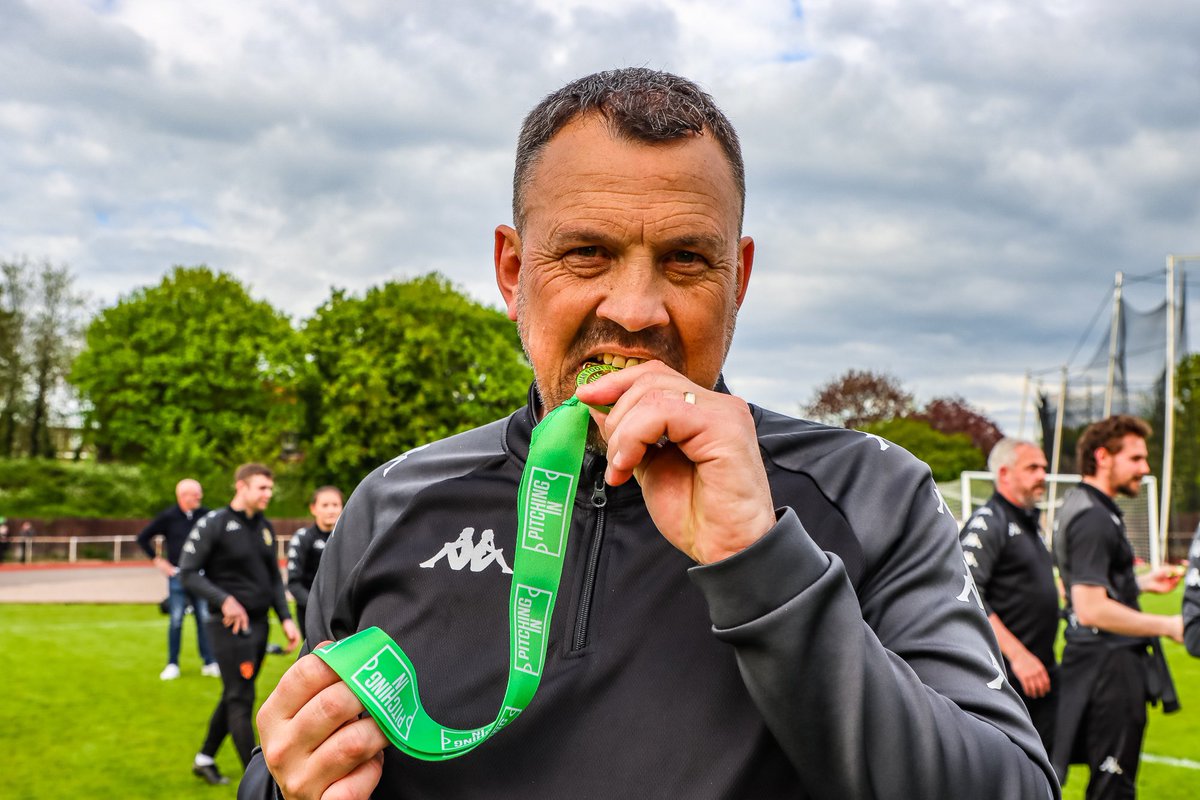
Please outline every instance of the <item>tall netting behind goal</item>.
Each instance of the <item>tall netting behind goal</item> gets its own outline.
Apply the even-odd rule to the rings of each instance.
[[[1158,486],[1154,476],[1146,476],[1143,480],[1140,493],[1135,499],[1118,495],[1116,502],[1123,514],[1127,532],[1136,556],[1154,566],[1161,564],[1166,551],[1165,544],[1158,528],[1157,510],[1158,506]],[[989,471],[968,471],[961,474],[958,503],[947,502],[960,508],[960,526],[964,524],[974,510],[987,501],[994,491],[993,477]],[[1041,512],[1041,527],[1049,546],[1053,528],[1053,517],[1062,504],[1063,497],[1068,489],[1080,482],[1080,476],[1072,474],[1046,475],[1047,489],[1045,499],[1038,505]]]

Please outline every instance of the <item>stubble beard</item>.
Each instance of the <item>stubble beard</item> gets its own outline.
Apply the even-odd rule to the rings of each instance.
[[[519,281],[517,291],[517,329],[523,352],[534,374],[534,384],[542,404],[542,417],[574,395],[575,387],[572,375],[569,382],[556,387],[544,382],[529,348],[529,329],[527,296],[523,281]],[[724,364],[730,350],[736,326],[738,306],[732,295],[725,311],[725,321],[722,348],[721,364]],[[588,428],[586,447],[588,451],[605,457],[607,453],[607,445],[594,420],[590,420]],[[678,355],[682,364],[682,353]]]

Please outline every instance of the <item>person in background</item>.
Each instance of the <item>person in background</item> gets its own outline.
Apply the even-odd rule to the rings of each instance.
[[[274,529],[263,514],[273,494],[273,471],[259,463],[239,466],[235,474],[235,494],[229,505],[202,517],[188,536],[179,565],[184,587],[207,602],[211,615],[207,630],[221,671],[222,695],[210,719],[207,736],[193,763],[193,773],[211,784],[229,783],[217,769],[214,757],[227,735],[232,737],[243,766],[249,763],[255,743],[251,719],[255,697],[255,681],[267,648],[269,610],[274,609],[288,641],[288,651],[300,643],[300,634],[291,618],[276,557]]]
[[[1185,647],[1191,656],[1200,657],[1200,526],[1198,526],[1189,550],[1189,562],[1186,569],[1184,598],[1182,608],[1182,615],[1185,629],[1184,636]]]
[[[1145,724],[1148,687],[1158,685],[1165,710],[1171,710],[1168,698],[1174,691],[1157,643],[1160,636],[1183,642],[1182,616],[1142,613],[1138,599],[1140,592],[1167,593],[1175,588],[1181,575],[1167,564],[1138,577],[1134,570],[1134,552],[1115,496],[1137,497],[1142,479],[1150,473],[1146,440],[1152,431],[1143,420],[1127,415],[1115,415],[1088,426],[1077,442],[1077,458],[1082,481],[1066,493],[1055,523],[1053,554],[1065,589],[1067,622],[1060,676],[1061,687],[1052,762],[1061,781],[1065,781],[1069,763],[1087,763],[1091,772],[1085,798],[1134,798]]]
[[[305,615],[310,591],[325,547],[343,509],[343,494],[336,486],[327,485],[315,490],[308,508],[314,519],[314,524],[298,530],[289,542],[287,568],[288,581],[287,586],[296,602],[297,621],[301,636],[305,636]]]
[[[1047,461],[1040,447],[1031,442],[1006,437],[997,443],[989,454],[988,465],[996,484],[992,497],[973,513],[960,533],[964,554],[978,590],[1016,690],[1024,702],[1048,753],[1051,749],[1055,722],[1056,688],[1054,648],[1059,618],[1058,593],[1053,571],[1053,558],[1039,531],[1037,503],[1045,494]]]
[[[176,503],[160,512],[137,536],[137,543],[168,581],[167,603],[169,616],[168,639],[168,660],[159,677],[163,680],[174,680],[181,676],[179,664],[183,624],[186,610],[189,606],[193,609],[196,620],[198,649],[202,660],[201,675],[219,677],[220,671],[209,645],[206,628],[209,618],[207,606],[184,588],[179,573],[179,563],[185,541],[197,521],[209,512],[202,504],[203,491],[200,482],[190,478],[179,480],[175,488]],[[151,540],[157,535],[163,538],[162,556],[156,553]]]

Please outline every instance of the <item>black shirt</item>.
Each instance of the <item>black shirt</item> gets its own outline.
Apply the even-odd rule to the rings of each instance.
[[[311,588],[327,541],[332,531],[324,531],[315,524],[297,531],[289,542],[287,567],[288,573],[288,588],[299,606],[306,606]]]
[[[157,535],[164,536],[164,557],[173,565],[179,566],[181,552],[188,535],[197,521],[209,513],[209,509],[202,506],[187,513],[176,504],[159,513],[138,535],[137,543],[150,559],[156,555],[151,543],[152,538]]]
[[[1184,580],[1185,586],[1182,612],[1185,626],[1185,646],[1191,655],[1200,657],[1200,529],[1198,529],[1189,548],[1189,564]]]
[[[1042,541],[1035,514],[1018,507],[996,492],[992,497],[971,516],[959,535],[965,557],[987,613],[995,613],[1016,638],[1049,669],[1055,665],[1054,645],[1059,619],[1058,594],[1053,574],[1053,557]]]
[[[1122,512],[1110,496],[1088,484],[1082,483],[1067,493],[1055,526],[1054,553],[1066,594],[1067,626],[1065,636],[1068,642],[1084,643],[1102,641],[1114,646],[1136,645],[1145,642],[1140,638],[1122,636],[1079,624],[1072,607],[1071,588],[1077,584],[1103,587],[1110,598],[1130,608],[1140,611],[1139,596],[1140,592],[1134,571],[1134,551],[1127,537]]]
[[[251,617],[264,616],[273,606],[280,620],[291,619],[276,558],[274,529],[261,513],[251,517],[228,506],[210,513],[199,521],[189,535],[180,561],[181,575],[185,588],[206,599],[211,611],[217,614],[226,597],[233,595]]]

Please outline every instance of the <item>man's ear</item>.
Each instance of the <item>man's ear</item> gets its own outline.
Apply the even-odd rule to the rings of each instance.
[[[747,291],[753,265],[755,248],[753,239],[747,236],[740,239],[739,246],[739,266],[738,285],[736,302],[739,309],[742,304]]]
[[[509,319],[515,321],[517,317],[517,302],[518,286],[521,264],[521,247],[520,236],[516,230],[506,225],[499,225],[495,230],[494,259],[497,285],[505,301]]]

